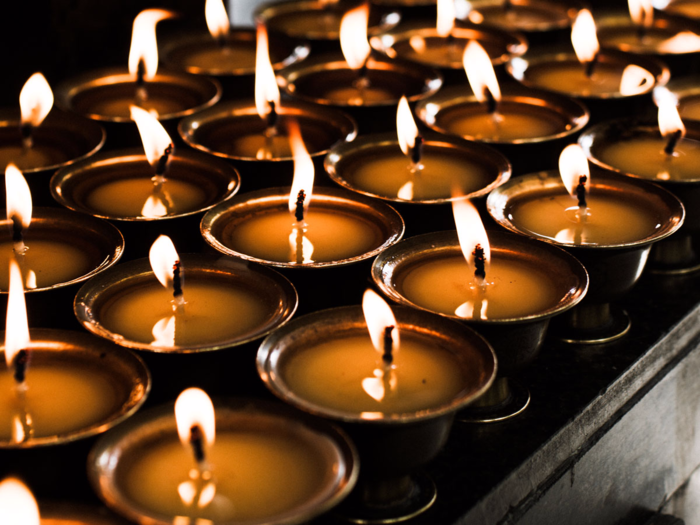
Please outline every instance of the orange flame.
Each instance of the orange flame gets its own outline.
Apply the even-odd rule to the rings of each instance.
[[[635,24],[649,29],[653,23],[653,9],[652,0],[628,0],[629,11],[632,19]]]
[[[156,25],[159,21],[176,16],[174,12],[161,9],[147,9],[140,12],[134,19],[132,33],[132,37],[128,61],[128,69],[131,74],[136,76],[139,68],[139,62],[143,61],[145,70],[144,78],[147,80],[154,78],[158,68],[158,50],[156,38]]]
[[[21,113],[21,120],[22,124],[28,124],[34,126],[39,126],[47,116],[53,106],[54,100],[53,92],[46,79],[42,74],[37,72],[32,75],[24,85],[20,93],[19,101]]]
[[[390,333],[393,344],[392,348],[394,356],[399,349],[400,343],[398,324],[390,307],[377,293],[368,288],[363,295],[362,307],[369,334],[374,347],[381,355],[384,351],[384,341],[386,328],[393,327]]]
[[[224,4],[222,0],[206,0],[205,7],[205,18],[210,34],[216,39],[222,38],[228,35],[230,28],[230,24]]]
[[[654,76],[648,71],[634,64],[629,64],[624,68],[620,84],[620,93],[627,96],[642,93],[648,90],[654,84]]]
[[[397,109],[397,132],[399,144],[402,151],[405,155],[409,155],[410,149],[414,147],[416,138],[418,135],[418,130],[406,97],[402,96]]]
[[[173,145],[172,140],[165,129],[155,116],[148,111],[140,107],[134,105],[130,105],[130,112],[132,120],[136,123],[142,142],[146,156],[150,164],[155,168],[161,158],[169,147],[172,151]]]
[[[594,60],[599,51],[599,44],[595,22],[590,11],[582,8],[579,12],[572,26],[571,38],[575,53],[578,59],[582,64],[586,64]]]
[[[341,49],[346,61],[351,69],[359,69],[364,66],[370,53],[371,49],[368,39],[367,31],[369,16],[369,6],[366,2],[350,10],[344,15],[341,21],[340,32],[340,39]]]
[[[201,430],[207,446],[212,446],[215,441],[215,415],[213,403],[207,394],[202,390],[198,388],[188,388],[179,395],[175,403],[175,415],[178,433],[180,439],[184,446],[188,446],[190,442],[191,430],[194,426],[198,426]]]
[[[581,176],[586,176],[585,186],[587,194],[590,188],[590,172],[587,158],[582,148],[577,144],[571,144],[563,149],[559,159],[559,169],[561,178],[569,194],[575,196],[577,188],[579,184]]]
[[[179,256],[172,241],[168,236],[160,235],[152,245],[149,252],[149,260],[154,273],[159,282],[166,288],[170,288],[173,284],[174,274],[173,268],[179,260]]]
[[[301,190],[305,191],[304,204],[304,211],[305,213],[308,209],[312,194],[314,181],[314,167],[313,162],[304,144],[298,123],[294,120],[290,120],[288,124],[288,130],[290,142],[294,163],[294,175],[288,205],[290,213],[294,213],[296,209],[297,198]]]
[[[24,228],[28,228],[31,222],[33,208],[32,207],[32,199],[30,190],[26,180],[16,165],[11,163],[7,165],[5,173],[6,197],[6,208],[8,221],[16,217],[21,223]]]
[[[663,137],[667,138],[680,130],[682,138],[685,134],[686,130],[677,108],[677,101],[674,95],[666,88],[661,87],[654,90],[654,99],[658,107],[658,123],[660,131]]]
[[[14,478],[7,478],[0,483],[0,512],[2,516],[2,523],[5,525],[40,525],[40,516],[37,503],[30,490],[20,481]]]
[[[270,60],[267,30],[263,24],[258,24],[257,29],[256,63],[255,86],[255,100],[257,112],[262,119],[265,119],[270,112],[270,102],[274,103],[278,107],[280,103],[280,92],[276,80],[275,74]]]
[[[437,27],[436,27],[438,35],[442,37],[447,37],[453,30],[455,23],[456,10],[455,7],[455,0],[437,0]]]
[[[30,343],[27,315],[23,284],[21,272],[19,266],[13,257],[9,262],[9,289],[6,320],[5,347],[5,359],[8,366],[11,366],[17,353],[23,349],[27,349]]]
[[[659,43],[657,47],[658,51],[664,53],[685,53],[694,52],[700,50],[700,36],[691,31],[682,31],[670,38]]]
[[[501,97],[500,88],[490,59],[488,55],[481,45],[476,40],[470,40],[465,48],[463,56],[463,65],[466,72],[469,83],[478,101],[483,102],[487,101],[486,88],[490,91],[496,101],[500,101]]]
[[[477,210],[471,202],[466,198],[459,194],[453,194],[452,206],[460,247],[468,265],[472,267],[475,265],[475,249],[479,244],[483,250],[484,256],[486,273],[488,274],[488,266],[491,260],[490,245],[487,234],[482,221]]]

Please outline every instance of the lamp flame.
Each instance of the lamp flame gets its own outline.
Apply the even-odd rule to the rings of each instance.
[[[680,132],[680,138],[684,136],[686,131],[678,110],[676,97],[665,87],[660,87],[654,90],[654,99],[658,107],[658,124],[662,136],[668,138],[672,135]]]
[[[156,168],[161,158],[165,155],[169,155],[174,147],[171,139],[166,130],[154,115],[148,111],[140,107],[134,105],[130,105],[130,112],[132,120],[136,123],[142,142],[146,157],[151,165]]]
[[[657,47],[658,51],[664,53],[685,53],[694,52],[700,50],[700,36],[691,31],[683,31],[670,38],[659,43]]]
[[[294,175],[288,205],[290,213],[295,214],[297,207],[297,202],[300,190],[304,191],[303,209],[305,214],[308,209],[312,194],[314,181],[314,167],[313,162],[304,144],[299,126],[296,120],[290,120],[288,124],[288,132],[294,163]]]
[[[28,228],[31,222],[32,214],[32,199],[30,190],[26,180],[16,165],[11,163],[6,166],[5,175],[6,197],[6,208],[8,221],[14,218],[20,221],[23,228]]]
[[[572,26],[571,38],[575,53],[579,61],[583,64],[587,64],[595,60],[600,48],[597,36],[597,32],[595,22],[591,13],[588,9],[582,9],[579,12]]]
[[[482,221],[477,210],[469,200],[460,194],[453,193],[452,206],[460,247],[467,263],[471,267],[475,267],[475,250],[478,245],[483,249],[484,265],[484,269],[488,274],[488,266],[491,260],[490,245],[487,234]]]
[[[270,102],[278,106],[280,102],[280,93],[279,88],[276,82],[275,74],[270,60],[268,38],[267,30],[263,24],[258,24],[257,29],[256,62],[255,87],[255,103],[258,114],[263,120],[267,117],[271,109]]]
[[[638,94],[646,91],[654,82],[654,77],[650,72],[643,68],[633,64],[629,64],[624,68],[620,84],[620,93],[626,96]]]
[[[409,155],[411,150],[415,145],[415,141],[418,134],[418,129],[412,114],[407,100],[405,96],[402,96],[397,109],[397,130],[398,140],[401,150],[405,155]]]
[[[205,7],[205,18],[210,34],[216,39],[220,39],[224,38],[228,35],[230,28],[230,24],[224,4],[222,0],[206,0]]]
[[[577,144],[570,144],[562,150],[559,159],[559,169],[561,178],[569,194],[576,197],[576,190],[579,185],[581,176],[586,176],[585,187],[587,194],[590,187],[590,172],[587,158],[582,148]]]
[[[164,287],[168,288],[172,287],[174,278],[174,267],[180,259],[172,241],[168,236],[160,235],[153,244],[149,252],[149,258],[151,266],[155,275],[158,280]]]
[[[138,74],[139,64],[143,60],[144,72],[144,78],[147,80],[154,78],[158,68],[158,50],[156,38],[156,24],[163,19],[175,17],[175,13],[167,10],[159,9],[147,9],[140,12],[135,18],[133,24],[131,45],[128,60],[128,69],[131,74],[135,76]]]
[[[455,0],[437,0],[437,32],[440,37],[447,37],[452,31],[455,24],[456,11]]]
[[[5,340],[5,359],[8,367],[12,366],[13,361],[19,352],[28,348],[30,341],[26,307],[22,277],[19,266],[13,257],[9,263],[9,290],[7,308]]]
[[[488,89],[496,102],[500,101],[501,97],[500,88],[490,59],[488,55],[481,45],[476,40],[470,40],[465,48],[463,56],[463,65],[466,72],[469,83],[478,101],[483,103],[488,100],[486,90]]]
[[[0,510],[3,525],[40,525],[40,516],[37,503],[30,490],[20,481],[14,478],[8,478],[0,482]]]
[[[199,427],[202,433],[207,446],[212,446],[215,441],[215,415],[213,403],[207,394],[202,390],[198,388],[188,388],[179,395],[175,403],[175,415],[177,428],[179,437],[184,446],[190,445],[191,431],[193,427]]]
[[[652,0],[628,0],[628,5],[631,18],[636,25],[646,28],[650,28],[653,23],[653,9]]]
[[[367,2],[348,11],[343,17],[341,21],[340,32],[340,39],[341,49],[346,61],[351,69],[359,69],[364,66],[370,53],[371,49],[368,39],[367,31],[369,18],[369,6]]]
[[[39,126],[47,116],[53,106],[54,100],[53,92],[46,79],[42,74],[37,72],[32,75],[24,85],[20,93],[19,101],[21,113],[21,121],[23,125]]]
[[[369,333],[373,346],[380,354],[384,352],[384,341],[387,328],[392,327],[390,334],[392,341],[392,351],[394,355],[399,350],[400,344],[398,325],[394,315],[390,307],[384,299],[371,289],[367,289],[363,296],[362,308]]]

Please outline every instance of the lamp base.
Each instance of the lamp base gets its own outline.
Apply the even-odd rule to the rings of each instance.
[[[335,514],[342,521],[358,524],[385,524],[402,522],[415,517],[424,512],[433,505],[437,496],[437,490],[433,480],[426,474],[422,472],[416,474],[408,475],[398,478],[378,480],[360,480],[353,493],[347,500],[336,509]]]
[[[686,233],[679,236],[675,235],[654,244],[652,247],[649,260],[649,271],[654,274],[671,275],[682,275],[700,270],[700,260],[694,248],[695,243],[692,234]]]
[[[481,424],[501,422],[517,416],[523,412],[529,405],[531,397],[527,388],[521,383],[506,377],[497,379],[485,394],[466,408],[457,413],[456,418],[460,422]]]
[[[588,304],[584,301],[568,312],[554,319],[550,325],[549,335],[565,343],[580,344],[601,344],[611,342],[620,338],[629,332],[631,325],[631,321],[627,313],[620,307],[609,303],[595,304]]]

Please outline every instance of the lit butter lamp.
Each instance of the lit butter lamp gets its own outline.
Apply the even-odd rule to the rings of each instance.
[[[285,270],[299,290],[304,306],[307,299],[315,301],[328,294],[331,301],[336,300],[339,292],[336,286],[352,286],[347,274],[341,279],[334,270],[343,273],[343,266],[354,265],[358,274],[369,269],[360,262],[367,261],[401,238],[404,231],[403,220],[395,210],[386,204],[333,188],[314,188],[314,166],[304,144],[299,127],[290,120],[289,137],[294,155],[294,180],[291,188],[274,188],[245,193],[221,203],[206,214],[202,221],[201,228],[205,241],[217,250],[225,254]],[[329,282],[325,292],[318,292],[327,278]],[[302,270],[314,269],[311,273]]]
[[[686,273],[700,268],[696,243],[693,239],[700,230],[700,215],[698,211],[700,204],[700,124],[692,120],[686,127],[680,117],[674,96],[663,87],[654,92],[658,107],[658,124],[638,119],[627,118],[603,122],[584,133],[579,140],[590,161],[606,170],[633,177],[650,180],[672,192],[682,201],[686,210],[686,219],[680,233],[654,246],[651,255],[650,265],[654,271],[666,273]]]
[[[662,57],[671,64],[674,74],[686,72],[691,68],[688,64],[700,51],[700,26],[697,21],[666,15],[662,10],[655,13],[651,0],[628,0],[629,13],[618,11],[599,17],[599,37],[603,46],[635,54],[657,56]]]
[[[203,245],[198,230],[198,224],[204,211],[235,194],[240,189],[240,178],[236,170],[226,162],[201,153],[175,147],[168,133],[154,115],[137,106],[131,106],[131,115],[138,128],[143,146],[140,151],[131,149],[105,153],[58,171],[51,181],[51,191],[58,203],[72,210],[109,220],[119,228],[125,236],[127,256],[132,259],[145,256],[153,239],[162,233],[170,235],[189,251],[196,251]]]
[[[513,60],[507,66],[508,71],[515,79],[528,86],[544,89],[583,99],[595,114],[600,113],[600,116],[609,117],[611,113],[632,112],[631,103],[648,102],[649,95],[655,86],[667,84],[671,74],[665,64],[652,58],[637,56],[610,49],[600,49],[597,33],[596,24],[590,11],[582,8],[578,13],[571,32],[571,41],[575,53],[537,54]],[[622,102],[622,108],[618,109]]]
[[[78,318],[89,331],[123,346],[152,352],[175,353],[193,353],[232,347],[261,337],[290,318],[296,307],[296,293],[287,280],[272,270],[226,258],[190,254],[182,257],[178,254],[170,238],[162,235],[153,243],[148,260],[141,259],[120,265],[101,275],[99,280],[92,280],[82,287],[76,296],[75,307]]]
[[[469,201],[456,195],[452,203],[457,231],[445,231],[412,237],[395,245],[378,256],[372,268],[372,279],[386,296],[402,305],[427,311],[467,324],[483,335],[494,348],[498,361],[498,377],[489,391],[472,405],[458,414],[458,419],[474,422],[489,422],[502,421],[518,415],[530,404],[529,390],[513,378],[537,356],[551,318],[574,307],[586,294],[588,279],[585,269],[578,261],[564,251],[541,242],[495,231],[486,232],[476,209]]]
[[[403,95],[413,102],[435,93],[442,84],[442,77],[434,69],[404,61],[387,60],[372,54],[368,38],[369,4],[364,3],[347,12],[343,17],[340,30],[341,53],[319,55],[297,65],[280,71],[280,83],[287,93],[293,97],[320,104],[342,108],[357,120],[362,131],[386,131],[394,111],[394,107]]]
[[[205,4],[205,18],[209,33],[199,32],[174,35],[164,45],[163,60],[165,64],[174,69],[180,69],[196,75],[215,76],[222,84],[225,98],[240,98],[254,95],[254,85],[256,41],[255,30],[251,28],[232,28],[222,0],[207,0]],[[305,58],[311,49],[309,45],[280,34],[273,34],[270,43],[270,54],[274,69],[280,69]]]
[[[338,50],[341,22],[349,7],[358,5],[351,2],[331,0],[293,0],[283,2],[265,3],[259,6],[253,14],[256,21],[262,23],[273,33],[280,33],[289,37],[311,41],[315,53],[322,51]],[[375,35],[396,26],[402,18],[397,8],[372,5],[369,14],[368,31],[370,35]]]
[[[438,0],[436,22],[430,26],[423,20],[402,24],[393,30],[372,39],[372,45],[393,59],[399,58],[438,68],[445,74],[448,80],[462,81],[462,57],[465,47],[469,41],[476,40],[483,46],[494,65],[500,65],[512,58],[524,54],[528,47],[527,41],[522,34],[504,31],[492,26],[467,23],[456,20],[457,8],[455,0]]]
[[[488,212],[499,224],[510,230],[565,248],[583,263],[591,277],[587,295],[581,303],[555,320],[556,335],[566,341],[587,344],[603,343],[620,338],[629,331],[631,322],[627,314],[614,303],[631,289],[644,270],[651,245],[675,233],[683,223],[685,214],[681,202],[665,189],[648,182],[597,171],[590,173],[585,153],[578,145],[570,145],[561,152],[559,172],[541,172],[514,178],[491,193],[487,200]]]
[[[442,135],[420,133],[411,112],[407,99],[403,97],[399,103],[396,113],[396,133],[391,135],[387,133],[364,135],[353,141],[334,147],[325,159],[325,168],[332,180],[346,188],[369,197],[378,197],[396,206],[407,224],[407,228],[412,234],[444,229],[452,220],[447,204],[451,197],[452,188],[458,187],[462,193],[473,198],[484,196],[510,177],[510,166],[507,159],[499,152],[485,146]]]
[[[484,393],[494,379],[496,367],[493,351],[481,337],[462,325],[427,313],[399,307],[393,311],[375,292],[366,291],[362,308],[355,306],[320,311],[298,318],[266,338],[258,351],[257,364],[259,373],[268,388],[281,399],[314,415],[340,422],[358,447],[362,467],[357,487],[339,512],[357,523],[395,522],[417,515],[431,506],[436,497],[435,486],[427,476],[416,472],[438,454],[448,437],[455,412]]]
[[[476,0],[471,3],[471,8],[465,18],[476,24],[486,23],[510,31],[523,31],[527,36],[528,40],[553,42],[557,37],[559,31],[568,29],[573,22],[580,7],[577,2],[550,0]]]
[[[150,388],[150,376],[142,361],[132,353],[79,332],[51,330],[29,330],[20,268],[16,261],[12,260],[9,270],[10,286],[3,351],[5,364],[0,371],[0,448],[28,448],[61,444],[100,433],[123,420],[138,409],[144,401]]]
[[[332,426],[280,405],[255,401],[224,401],[213,404],[205,392],[197,388],[189,388],[180,394],[173,409],[172,403],[140,414],[101,439],[93,450],[88,467],[88,474],[95,490],[108,506],[133,522],[163,525],[175,523],[203,523],[260,525],[271,523],[288,524],[305,522],[333,507],[347,495],[354,485],[359,467],[354,448],[344,434]]]
[[[105,141],[105,130],[98,124],[84,118],[53,108],[54,97],[51,88],[42,73],[35,73],[27,81],[21,90],[19,99],[20,113],[11,109],[5,109],[0,112],[0,169],[4,169],[11,162],[24,171],[30,178],[30,183],[37,202],[43,205],[54,204],[47,191],[49,178],[55,170],[92,155],[102,147]]]
[[[581,130],[588,123],[589,113],[583,105],[571,98],[545,91],[530,89],[515,85],[504,85],[502,91],[487,53],[477,41],[470,41],[464,50],[463,66],[470,84],[472,93],[461,86],[443,90],[434,96],[419,102],[416,107],[416,114],[421,121],[437,132],[495,146],[511,160],[514,173],[523,173],[530,169],[540,168],[551,165],[557,159],[551,159],[554,146]]]
[[[29,299],[38,324],[60,328],[66,320],[71,321],[70,307],[75,290],[75,285],[89,279],[103,270],[116,264],[124,250],[124,240],[117,229],[104,221],[55,208],[33,208],[30,189],[20,170],[10,163],[5,170],[6,216],[5,227],[0,230],[0,301],[5,302],[9,290],[8,271],[10,260],[17,259],[23,275],[24,286],[32,292]]]
[[[0,517],[4,525],[129,525],[125,521],[115,515],[107,513],[104,508],[94,506],[77,504],[73,502],[69,503],[43,502],[39,506],[32,493],[26,485],[17,478],[8,477],[0,481]]]
[[[205,77],[158,69],[158,51],[156,39],[156,24],[161,20],[175,16],[173,12],[160,9],[148,9],[141,12],[134,20],[131,45],[128,62],[128,72],[121,69],[109,69],[93,71],[63,82],[57,89],[57,102],[63,108],[105,123],[131,123],[129,106],[137,105],[147,110],[155,110],[163,121],[175,120],[212,105],[221,97],[221,87],[215,80]],[[119,129],[111,126],[109,142],[113,142],[111,132]]]
[[[291,179],[292,154],[286,132],[288,119],[297,120],[305,138],[307,148],[313,157],[321,158],[336,142],[354,139],[357,132],[356,124],[350,117],[337,110],[303,102],[281,101],[279,91],[270,59],[267,31],[263,25],[257,25],[255,99],[223,103],[184,119],[179,126],[179,132],[184,141],[194,148],[216,156],[231,160],[240,169],[247,187],[256,189],[281,184],[288,184]]]

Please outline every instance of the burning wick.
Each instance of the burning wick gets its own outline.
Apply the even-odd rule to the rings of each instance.
[[[29,364],[30,358],[30,354],[25,350],[23,349],[18,351],[14,360],[13,365],[14,368],[13,377],[16,383],[19,388],[25,388],[26,372]]]
[[[30,123],[22,123],[20,126],[20,132],[22,140],[22,144],[24,149],[31,149],[33,146],[33,132],[34,126]]]
[[[422,149],[424,142],[423,136],[418,135],[415,139],[415,142],[413,146],[409,146],[410,152],[410,156],[414,171],[421,162],[422,158]]]
[[[193,425],[190,429],[190,444],[192,448],[193,454],[198,465],[204,465],[206,462],[206,458],[204,446],[204,435],[202,430],[199,425]]]
[[[506,13],[510,12],[513,6],[510,0],[504,0],[503,4],[503,8]]]
[[[301,189],[298,193],[296,202],[295,215],[294,213],[295,218],[298,223],[302,223],[304,220],[304,203],[306,196],[305,190]]]
[[[185,304],[182,283],[183,279],[181,267],[181,263],[178,259],[173,265],[173,296],[175,305],[177,310],[180,311]]]
[[[590,79],[593,75],[598,62],[598,58],[599,54],[597,52],[592,59],[585,64],[585,73],[586,77]]]
[[[141,58],[138,63],[135,83],[136,87],[136,93],[135,98],[137,106],[142,106],[148,98],[148,94],[146,86],[145,78],[146,70],[145,62],[143,58]]]
[[[270,100],[268,102],[270,109],[266,117],[266,126],[267,128],[266,133],[268,137],[274,136],[277,134],[278,112],[277,114],[275,102]]]
[[[174,149],[174,146],[171,142],[164,150],[162,155],[159,159],[155,168],[155,174],[152,178],[153,183],[156,187],[155,190],[157,191],[165,182],[165,174],[168,168],[170,157]]]
[[[393,362],[393,339],[391,334],[395,327],[391,325],[384,327],[383,341],[382,348],[383,348],[382,361],[386,371],[390,368]]]
[[[484,250],[481,244],[477,244],[474,249],[472,254],[474,257],[474,267],[475,265],[474,275],[476,279],[479,286],[483,288],[485,285],[486,274],[485,269],[485,255]]]
[[[28,248],[26,246],[23,239],[23,227],[22,223],[20,219],[16,214],[11,217],[12,227],[12,231],[13,251],[16,256],[20,257],[24,256]]]
[[[579,182],[576,188],[575,192],[578,199],[578,204],[579,208],[585,212],[587,207],[586,194],[586,183],[589,178],[585,175],[579,175]],[[585,217],[585,213],[581,215]]]
[[[674,154],[675,147],[682,136],[682,130],[679,129],[674,132],[670,134],[669,139],[664,149],[664,153],[670,156]]]
[[[488,87],[484,87],[484,93],[486,100],[487,112],[490,114],[494,114],[497,109],[497,102],[494,96]]]

